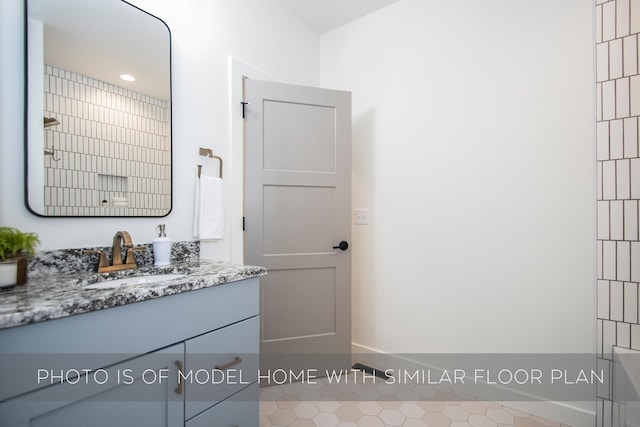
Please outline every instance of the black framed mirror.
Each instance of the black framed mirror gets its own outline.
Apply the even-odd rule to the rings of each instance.
[[[159,217],[168,215],[172,207],[171,37],[169,28],[162,20],[122,0],[25,0],[26,33],[25,142],[25,184],[26,205],[31,212],[39,216],[72,217]]]

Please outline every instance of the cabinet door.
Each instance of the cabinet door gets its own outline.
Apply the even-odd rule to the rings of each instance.
[[[188,427],[251,427],[259,425],[259,388],[257,383],[255,383],[224,401],[188,421],[184,426]]]
[[[251,318],[186,341],[186,362],[185,369],[188,376],[185,381],[185,408],[187,420],[251,384],[257,381],[259,361],[259,333],[260,323],[259,316]]]
[[[184,401],[182,390],[177,386],[178,370],[184,364],[184,344],[180,343],[160,351],[148,354],[104,369],[100,369],[82,377],[70,378],[70,382],[54,385],[5,402],[0,405],[0,425],[16,427],[38,426],[55,427],[111,427],[115,426],[148,427],[162,426],[173,427],[182,426],[184,422]]]

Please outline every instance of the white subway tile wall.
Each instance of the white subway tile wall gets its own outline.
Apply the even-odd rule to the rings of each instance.
[[[51,66],[45,66],[44,78],[45,116],[56,118],[61,124],[45,128],[45,145],[47,149],[55,148],[55,156],[45,156],[45,209],[47,215],[64,216],[162,216],[171,208],[171,169],[170,102],[153,98],[136,92]]]
[[[640,104],[640,43],[638,39],[640,31],[640,0],[596,0],[595,10],[596,74],[596,125],[597,225],[598,307],[597,311],[598,341],[598,366],[611,371],[612,345],[640,350],[639,294],[640,270],[639,212],[640,188],[639,128]],[[610,387],[599,387],[597,391],[598,400],[596,421],[598,427],[625,427],[625,406],[623,402],[614,402]]]

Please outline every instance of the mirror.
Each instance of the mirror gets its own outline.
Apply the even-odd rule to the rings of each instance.
[[[135,216],[156,217],[169,215],[172,199],[171,146],[171,45],[169,28],[162,20],[122,0],[26,0],[26,86],[27,99],[25,111],[26,133],[26,203],[29,210],[38,216]]]

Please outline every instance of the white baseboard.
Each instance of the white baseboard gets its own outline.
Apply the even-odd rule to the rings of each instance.
[[[584,402],[533,401],[522,393],[522,400],[505,402],[495,402],[514,409],[574,427],[596,427],[596,401]],[[438,369],[438,367],[428,366],[421,362],[391,354],[359,344],[352,343],[352,358],[354,363],[360,363],[381,370],[391,369],[395,366],[406,366],[407,362],[421,366],[426,369]],[[514,394],[519,393],[514,390]]]

